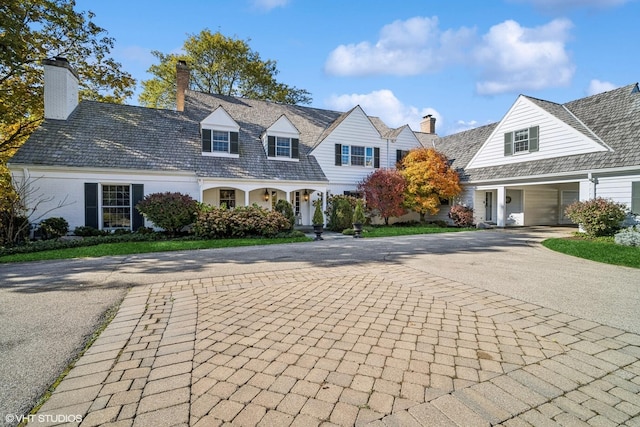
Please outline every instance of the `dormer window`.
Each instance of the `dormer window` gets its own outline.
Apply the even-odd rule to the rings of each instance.
[[[278,160],[299,161],[299,138],[300,134],[298,130],[286,116],[282,115],[271,125],[266,129],[261,136],[262,142],[269,160]]]
[[[291,157],[291,138],[280,137],[276,137],[276,145],[275,149],[276,149],[275,153],[276,157]]]
[[[539,126],[532,127],[518,130],[511,132],[504,133],[504,155],[507,156],[518,154],[534,152],[539,150]]]
[[[238,132],[233,132],[210,129],[202,129],[202,149],[203,153],[237,154],[238,154]]]
[[[202,152],[203,156],[239,158],[239,135],[240,127],[222,107],[218,107],[200,123],[201,133]]]
[[[267,145],[268,157],[282,159],[299,159],[299,139],[280,136],[267,136]]]

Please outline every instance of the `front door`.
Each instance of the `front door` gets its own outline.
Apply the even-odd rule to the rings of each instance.
[[[493,221],[492,213],[493,211],[493,193],[491,192],[486,192],[485,195],[485,221]]]

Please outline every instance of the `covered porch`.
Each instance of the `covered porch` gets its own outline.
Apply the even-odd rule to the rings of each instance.
[[[581,181],[568,182],[503,185],[489,185],[477,186],[473,193],[474,216],[476,223],[486,223],[495,225],[499,227],[549,225],[571,225],[571,220],[565,216],[565,208],[572,203],[581,199]]]
[[[279,200],[286,200],[291,203],[296,219],[296,225],[312,225],[313,207],[313,202],[318,199],[322,199],[323,213],[326,209],[327,193],[328,189],[324,183],[310,183],[261,182],[249,183],[227,182],[200,180],[200,202],[213,206],[231,208],[256,205],[268,210],[273,210]]]

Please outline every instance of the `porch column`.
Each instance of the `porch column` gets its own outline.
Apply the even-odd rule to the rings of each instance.
[[[244,191],[245,199],[244,206],[249,206],[250,195],[250,191],[248,189]]]
[[[497,188],[497,227],[505,227],[506,223],[506,191],[505,187],[501,186]]]

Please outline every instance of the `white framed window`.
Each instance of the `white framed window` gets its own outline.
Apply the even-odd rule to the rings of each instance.
[[[529,128],[521,129],[511,132],[504,133],[504,155],[507,156],[534,152],[539,151],[539,126],[535,126]]]
[[[529,152],[529,129],[519,130],[514,132],[514,136],[513,149],[514,153],[525,152]]]
[[[131,228],[131,185],[102,185],[102,230],[128,229]]]
[[[342,165],[374,167],[374,151],[372,147],[356,146],[352,146],[342,145]]]
[[[238,155],[238,132],[234,132],[223,130],[219,130],[203,128],[201,132],[202,146],[202,150],[203,154],[211,154],[224,155],[229,154],[234,155]]]
[[[291,138],[276,136],[276,142],[275,153],[276,157],[284,157],[291,158]]]

